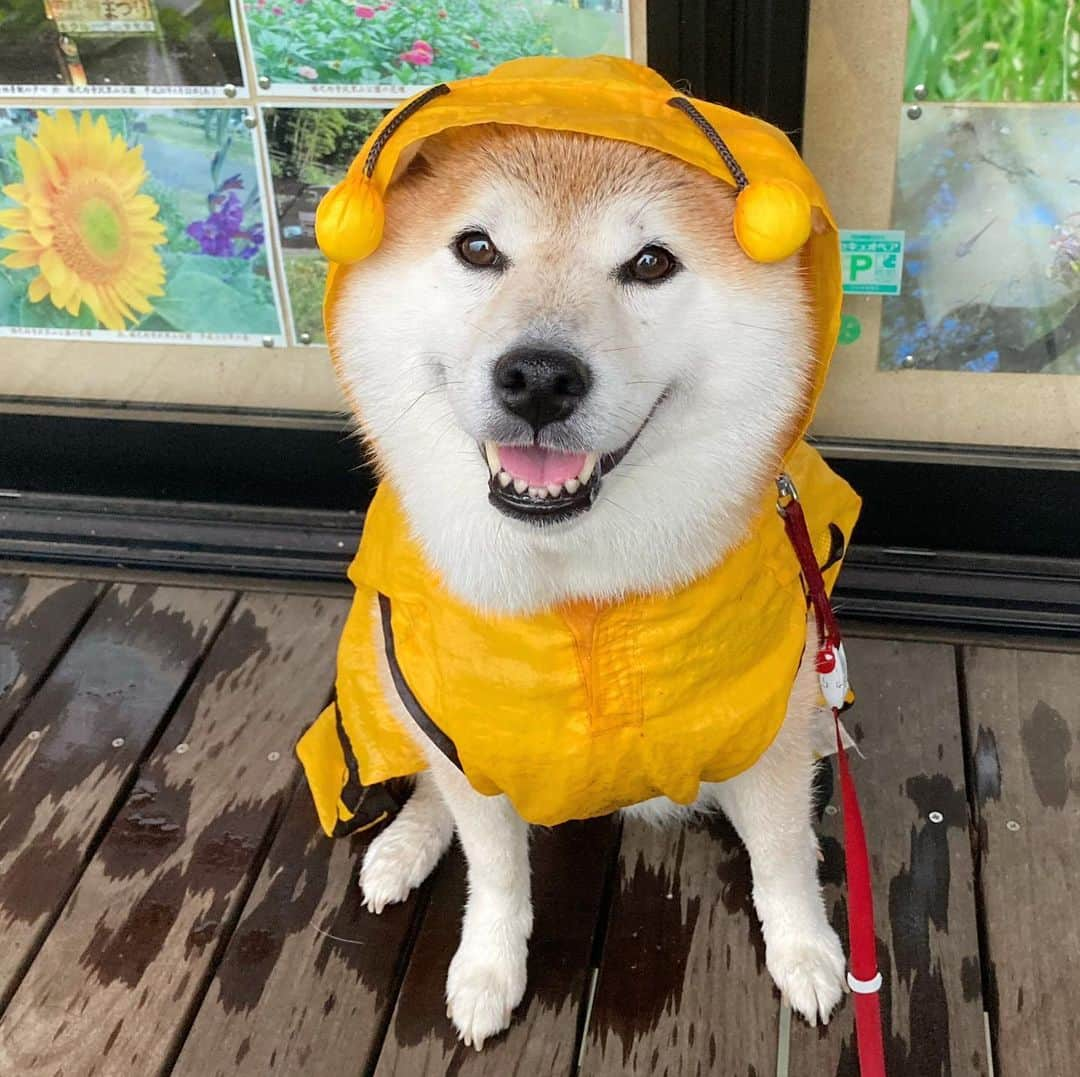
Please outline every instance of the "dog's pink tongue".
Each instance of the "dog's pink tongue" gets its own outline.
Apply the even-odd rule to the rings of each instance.
[[[564,453],[537,446],[503,446],[498,447],[501,466],[515,479],[522,479],[531,486],[545,486],[549,484],[561,484],[578,476],[585,464],[585,454]]]

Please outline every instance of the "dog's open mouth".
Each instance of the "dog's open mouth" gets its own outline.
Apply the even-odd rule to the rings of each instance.
[[[612,453],[570,453],[539,445],[502,445],[488,440],[480,446],[489,467],[489,501],[499,511],[511,517],[539,524],[562,522],[587,511],[596,501],[604,478],[624,459],[669,394],[666,388],[655,402],[642,424],[626,444]]]
[[[485,441],[483,448],[490,472],[489,499],[492,505],[508,516],[537,523],[552,523],[564,521],[589,509],[598,495],[602,478],[618,464],[633,445],[636,436],[627,445],[612,454],[569,453],[537,445],[525,446],[500,445]]]

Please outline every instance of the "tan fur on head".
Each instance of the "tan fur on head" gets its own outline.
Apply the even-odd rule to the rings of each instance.
[[[570,234],[601,205],[628,195],[646,199],[662,197],[700,230],[702,268],[728,267],[746,261],[733,236],[734,189],[710,176],[664,154],[636,145],[567,132],[552,132],[502,125],[482,125],[448,130],[424,142],[401,177],[389,190],[383,246],[392,246],[404,254],[417,253],[439,225],[460,206],[467,193],[494,173],[520,183],[522,192],[531,195],[537,223],[555,240]]]

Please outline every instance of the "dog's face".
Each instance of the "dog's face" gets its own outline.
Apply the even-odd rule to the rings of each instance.
[[[455,592],[484,608],[527,611],[574,597],[613,598],[628,592],[674,586],[705,570],[742,537],[798,425],[813,367],[814,339],[798,258],[773,267],[754,263],[737,247],[732,230],[734,194],[726,185],[672,158],[633,145],[569,134],[484,125],[429,139],[388,194],[385,240],[374,256],[344,272],[330,322],[333,357],[380,469],[395,486],[427,554]]]

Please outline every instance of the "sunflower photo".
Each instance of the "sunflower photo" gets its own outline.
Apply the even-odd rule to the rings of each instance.
[[[231,0],[0,0],[0,96],[82,93],[94,97],[132,93],[139,90],[165,96],[225,96],[225,85],[244,86]]]
[[[274,215],[282,251],[290,312],[296,339],[308,343],[325,343],[321,306],[328,264],[317,247],[315,236],[315,213],[320,200],[345,174],[352,159],[385,114],[384,109],[321,107],[299,108],[276,107],[262,109],[274,189]]]
[[[240,109],[0,110],[0,334],[98,337],[249,344],[282,337],[281,318],[266,249],[267,224],[250,130]]]
[[[534,55],[584,56],[599,53],[630,56],[628,0],[372,0],[371,4],[342,0],[242,0],[258,75],[270,81],[270,90],[291,93],[354,93],[369,96],[405,97],[420,87],[486,73],[505,60]]]

